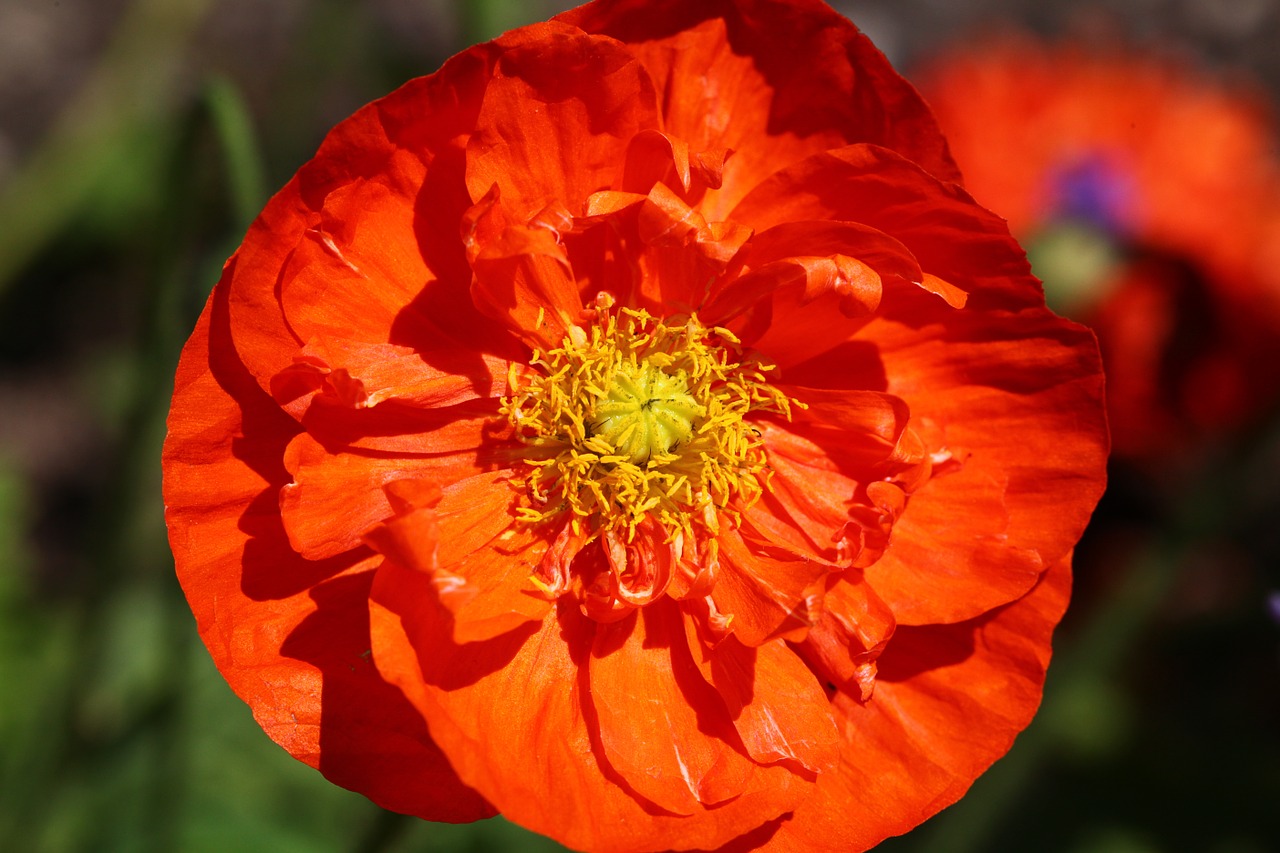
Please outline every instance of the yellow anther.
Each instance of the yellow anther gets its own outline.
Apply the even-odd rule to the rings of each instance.
[[[630,539],[645,516],[653,517],[673,539],[716,529],[716,509],[734,519],[763,493],[768,474],[761,433],[746,420],[753,411],[789,415],[792,401],[767,384],[765,374],[774,368],[743,358],[739,339],[726,329],[705,327],[693,316],[658,319],[641,310],[624,308],[614,313],[609,298],[596,298],[597,321],[586,328],[572,325],[558,349],[534,353],[531,370],[510,369],[501,411],[530,450],[526,487],[534,507],[520,507],[517,518],[531,525],[546,522],[567,511],[575,532],[596,535],[612,530]]]

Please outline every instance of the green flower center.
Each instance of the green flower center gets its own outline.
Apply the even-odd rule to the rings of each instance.
[[[693,435],[696,420],[706,417],[706,408],[690,395],[687,374],[682,369],[673,375],[646,362],[640,364],[622,363],[614,374],[605,399],[595,406],[591,432],[609,442],[615,453],[631,464],[640,465],[657,455],[670,453],[679,445],[687,444]]]

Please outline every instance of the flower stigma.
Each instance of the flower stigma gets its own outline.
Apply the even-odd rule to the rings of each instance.
[[[535,350],[527,371],[512,365],[501,409],[526,447],[528,505],[517,508],[520,521],[536,525],[569,513],[574,532],[593,537],[608,532],[633,541],[637,525],[648,516],[659,522],[669,540],[693,534],[695,524],[714,529],[719,513],[735,519],[764,493],[769,473],[762,437],[746,418],[751,412],[769,412],[789,418],[793,401],[769,384],[767,374],[775,368],[743,354],[739,339],[725,328],[704,326],[694,314],[657,318],[640,309],[603,307],[588,327],[573,326],[560,346],[545,353]]]

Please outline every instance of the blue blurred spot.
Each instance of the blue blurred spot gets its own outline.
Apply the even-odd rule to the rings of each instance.
[[[1115,237],[1126,236],[1137,193],[1136,183],[1128,169],[1101,153],[1084,155],[1066,162],[1048,173],[1047,195],[1053,211],[1053,219],[1088,223],[1105,231]]]

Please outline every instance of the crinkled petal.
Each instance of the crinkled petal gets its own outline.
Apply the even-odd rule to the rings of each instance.
[[[892,148],[948,180],[959,176],[930,112],[914,89],[894,71],[885,58],[848,20],[817,0],[686,3],[682,0],[627,0],[618,3],[590,4],[565,13],[558,18],[590,31],[603,33],[623,41],[640,57],[662,95],[664,130],[687,141],[693,151],[728,149],[734,152],[725,163],[722,189],[710,191],[700,205],[709,220],[727,220],[734,205],[766,175],[812,154],[853,142],[870,142]]]
[[[502,324],[515,337],[544,351],[555,347],[563,340],[569,328],[578,323],[583,308],[578,286],[568,257],[557,232],[551,228],[539,225],[503,224],[490,240],[473,239],[474,257],[472,261],[474,276],[471,292],[477,308]],[[494,192],[479,202],[468,215],[468,227],[485,228],[479,220],[493,216],[501,202]]]
[[[580,216],[588,195],[611,186],[625,157],[627,144],[640,129],[657,129],[659,121],[653,82],[641,64],[621,45],[611,39],[588,34],[563,24],[551,22],[528,27],[498,43],[506,47],[488,84],[468,147],[466,184],[477,202],[496,185],[516,224],[525,224],[546,207],[558,207]]]
[[[822,685],[799,657],[781,640],[770,641],[756,647],[745,646],[732,635],[713,645],[706,643],[694,628],[695,620],[686,620],[689,646],[702,675],[716,690],[725,704],[741,739],[751,757],[761,763],[789,762],[809,773],[817,774],[833,770],[838,758],[839,740],[830,703]]]
[[[475,399],[499,396],[505,389],[508,362],[481,354],[464,352],[452,346],[427,353],[387,343],[378,344],[356,343],[331,336],[311,341],[294,356],[293,363],[271,379],[270,388],[273,398],[295,418],[302,420],[316,395],[322,395],[331,402],[354,408],[366,408],[389,400],[424,409],[450,406]]]
[[[427,264],[415,232],[415,198],[426,177],[427,168],[416,154],[394,148],[389,154],[385,173],[373,178],[358,178],[329,192],[314,222],[305,232],[283,267],[278,296],[289,329],[302,341],[325,337],[377,344],[391,340],[393,327],[400,323],[404,338],[419,341],[423,347],[439,346],[439,334],[430,318],[418,311],[405,311],[425,282],[436,277]]]
[[[565,602],[544,620],[483,642],[455,644],[425,575],[383,565],[375,582],[371,608],[375,658],[382,673],[401,688],[423,715],[460,776],[491,800],[507,818],[577,849],[624,853],[665,849],[716,848],[799,805],[813,784],[782,766],[756,767],[741,795],[716,807],[698,806],[692,815],[673,814],[642,798],[605,759],[588,680],[588,659],[596,630],[595,624]],[[406,588],[397,583],[392,594],[384,594],[385,573],[404,572],[417,585],[418,595],[405,595]]]
[[[730,153],[724,148],[707,151],[691,151],[687,141],[657,130],[642,130],[629,142],[619,187],[626,192],[646,194],[658,183],[662,183],[681,194],[686,200],[695,201],[707,188],[716,189],[722,183],[724,163]]]
[[[547,545],[532,531],[514,524],[512,506],[514,493],[508,470],[471,477],[442,487],[422,481],[401,481],[387,486],[388,498],[399,509],[396,516],[367,533],[365,541],[395,564],[429,576],[436,599],[452,619],[454,643],[466,643],[487,640],[532,622],[541,621],[552,606],[529,579]],[[427,485],[436,489],[428,501],[416,499]],[[414,585],[408,584],[403,594],[414,595]],[[404,578],[403,574],[388,573],[388,578]],[[389,591],[394,583],[388,579],[383,588]]]
[[[508,468],[519,453],[519,446],[514,444],[510,427],[498,419],[499,401],[493,398],[479,398],[448,407],[425,409],[392,400],[373,407],[355,408],[323,398],[316,398],[304,417],[303,425],[309,435],[331,452],[359,451],[374,454],[396,454],[413,457],[471,457],[454,459],[459,464],[470,462],[476,468],[482,469],[498,465]]]
[[[779,391],[805,403],[804,409],[796,406],[789,421],[773,417],[759,422],[772,471],[768,496],[748,512],[754,523],[763,514],[772,514],[792,525],[803,539],[789,541],[835,560],[841,534],[854,505],[867,502],[859,489],[891,472],[886,466],[910,417],[903,401],[875,391],[848,391],[779,385]]]
[[[294,438],[285,450],[284,461],[294,481],[281,486],[279,502],[280,515],[292,547],[307,559],[325,559],[360,546],[363,532],[392,515],[392,510],[383,492],[383,485],[396,480],[426,476],[446,468],[446,475],[458,476],[457,467],[461,466],[466,475],[474,471],[468,461],[451,454],[443,460],[430,457],[383,456],[348,452],[330,453],[312,437],[304,433]]]
[[[718,538],[721,567],[711,595],[719,612],[730,617],[734,635],[747,646],[758,646],[779,636],[802,636],[816,619],[823,579],[833,567],[820,559],[752,537],[748,539],[741,530],[722,531]]]
[[[934,476],[911,496],[883,558],[867,569],[867,580],[890,605],[902,625],[962,621],[1023,594],[1047,566],[1061,559],[1079,538],[1104,487],[1108,442],[1097,350],[1090,332],[1044,311],[974,313],[967,309],[948,313],[949,323],[914,328],[896,323],[875,323],[864,332],[879,345],[892,393],[906,401],[914,417],[936,425],[942,444],[929,451],[954,453],[955,466]]]
[[[890,641],[896,626],[893,613],[868,584],[859,579],[845,578],[832,585],[825,595],[822,615],[819,621],[811,630],[798,651],[830,687],[860,701],[871,700],[878,669],[876,662]]]
[[[967,618],[1022,595],[1035,583],[1045,566],[1039,554],[1011,539],[1007,492],[1008,480],[1001,470],[984,464],[980,457],[970,457],[960,468],[937,477],[912,495],[892,531],[889,548],[879,561],[867,568],[867,577],[876,590],[893,604],[894,613],[906,625]]]
[[[754,769],[720,696],[703,679],[691,658],[684,627],[685,618],[676,603],[669,600],[646,607],[623,620],[598,627],[587,667],[591,697],[605,759],[639,795],[676,814],[692,814],[704,806],[720,804],[741,794]]]
[[[662,315],[675,311],[691,312],[703,305],[709,288],[716,279],[732,274],[731,269],[751,231],[733,222],[710,222],[668,185],[656,182],[645,194],[611,191],[596,193],[587,202],[593,226],[583,238],[568,240],[576,273],[594,291],[607,290],[624,303]]]
[[[976,204],[959,185],[944,182],[890,150],[871,145],[854,145],[818,154],[778,172],[757,186],[734,210],[732,218],[760,231],[787,222],[825,219],[860,223],[892,236],[911,252],[923,272],[933,277],[918,282],[918,289],[949,306],[968,304],[980,309],[997,308],[1015,309],[1043,304],[1042,290],[1030,280],[1025,255],[1008,231],[1004,220]],[[914,299],[911,291],[897,288],[886,292],[884,310],[890,314],[928,310],[931,300]]]
[[[753,236],[742,257],[742,263],[750,272],[743,276],[727,279],[713,292],[701,314],[710,322],[722,325],[743,312],[759,307],[759,302],[787,283],[779,275],[767,276],[758,273],[801,258],[845,258],[867,267],[876,277],[874,289],[854,290],[856,279],[846,275],[846,293],[840,293],[841,313],[854,319],[879,308],[882,282],[899,283],[919,282],[923,276],[918,263],[906,247],[889,235],[868,226],[852,222],[813,221],[781,223]],[[805,318],[790,320],[780,314],[778,308],[771,306],[770,320],[803,325]],[[811,293],[808,299],[797,302],[795,307],[806,307],[819,293]],[[815,326],[832,325],[809,322],[811,334]],[[860,296],[856,309],[850,298]],[[832,289],[841,281],[833,276]]]
[[[359,226],[363,216],[340,216],[341,209],[372,193],[388,206],[381,223],[390,226],[379,238],[396,249],[389,260],[378,259],[369,270],[388,272],[426,268],[430,275],[409,275],[402,281],[378,280],[396,292],[410,291],[411,303],[391,318],[389,304],[369,312],[369,322],[354,316],[361,340],[431,348],[419,333],[425,317],[451,317],[447,335],[466,328],[465,338],[472,349],[513,355],[509,340],[470,305],[470,274],[458,236],[462,215],[472,203],[463,181],[463,161],[455,140],[472,129],[492,62],[493,46],[484,44],[451,58],[436,74],[410,82],[383,99],[371,103],[334,128],[316,154],[270,202],[252,226],[224,276],[236,349],[249,372],[265,390],[274,376],[291,365],[299,346],[308,340],[307,328],[342,324],[325,304],[302,305],[302,292],[320,288],[342,298],[358,299],[353,289],[358,276],[348,268],[342,279],[326,285],[322,278],[301,285],[290,301],[302,335],[292,329],[281,301],[287,267],[296,249],[329,253],[329,261],[341,266],[338,254],[358,256],[367,264],[379,253],[367,251],[369,232]],[[369,329],[389,322],[392,337],[378,339]],[[327,219],[323,213],[331,195],[333,208]],[[338,253],[326,245],[326,235]]]
[[[1066,606],[1070,582],[1069,558],[1064,558],[1047,571],[1028,596],[978,619],[953,625],[900,628],[880,661],[880,674],[874,699],[864,704],[839,694],[835,703],[844,740],[839,770],[819,777],[816,793],[782,823],[765,850],[792,853],[846,853],[866,850],[887,837],[904,833],[960,798],[980,773],[1008,750],[1018,732],[1026,726],[1040,703],[1052,632]]]
[[[448,485],[485,471],[508,466],[517,452],[504,434],[493,430],[494,403],[427,410],[387,406],[361,410],[321,403],[303,422],[312,430],[292,438],[282,457],[292,480],[279,489],[279,512],[292,547],[308,559],[324,559],[361,546],[364,532],[394,514],[383,487],[400,479],[428,479]]]
[[[371,646],[366,602],[371,576],[368,551],[322,561],[306,561],[288,546],[274,496],[287,477],[280,460],[298,426],[259,388],[230,343],[226,287],[217,288],[182,356],[164,453],[166,514],[178,575],[211,656],[234,691],[250,705],[259,724],[280,745],[339,784],[360,791],[383,806],[436,820],[471,821],[494,813],[477,793],[463,786],[430,737],[420,716],[397,689],[381,678],[367,654]]]

